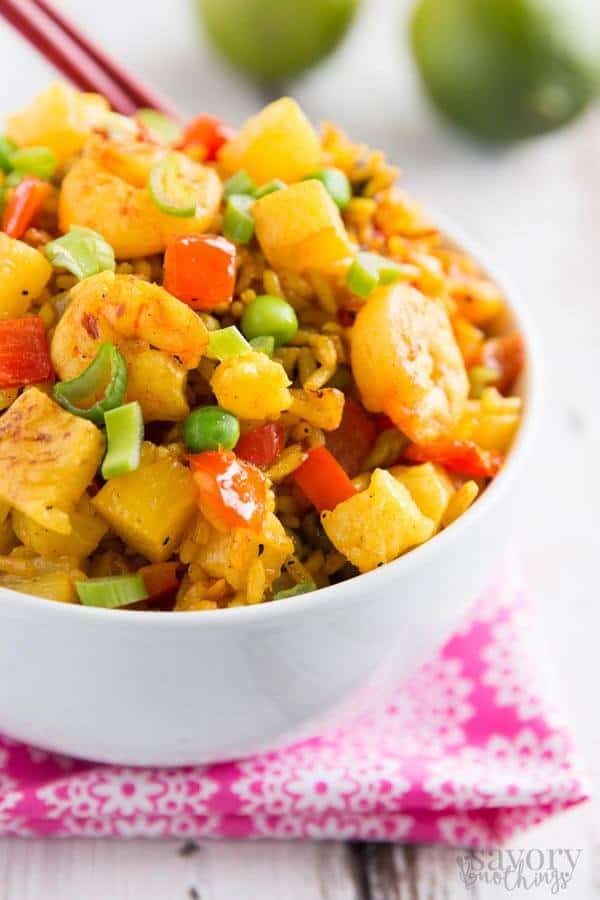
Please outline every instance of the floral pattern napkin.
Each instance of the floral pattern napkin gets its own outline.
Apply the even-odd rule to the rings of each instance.
[[[587,789],[582,770],[547,677],[518,567],[509,565],[498,582],[485,593],[460,631],[408,683],[375,692],[366,712],[330,729],[318,737],[282,750],[233,763],[170,769],[143,769],[83,763],[0,737],[0,833],[9,835],[283,838],[321,838],[433,842],[477,846],[497,846],[517,830],[586,799]]]

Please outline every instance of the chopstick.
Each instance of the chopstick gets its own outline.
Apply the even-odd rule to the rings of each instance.
[[[141,107],[152,107],[176,119],[182,118],[175,108],[158,93],[146,86],[109,57],[105,52],[73,25],[46,0],[0,0],[0,14],[52,64],[80,89],[97,92],[105,96],[114,110],[125,115],[132,115]]]

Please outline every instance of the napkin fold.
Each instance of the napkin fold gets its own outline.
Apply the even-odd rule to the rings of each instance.
[[[274,838],[314,838],[428,842],[477,847],[497,847],[514,832],[584,800],[588,792],[582,768],[558,707],[527,600],[527,591],[516,563],[508,564],[499,580],[486,591],[462,626],[437,655],[403,685],[374,688],[366,711],[315,738],[278,751],[233,763],[169,769],[134,768],[93,764],[77,761],[0,737],[0,835]]]

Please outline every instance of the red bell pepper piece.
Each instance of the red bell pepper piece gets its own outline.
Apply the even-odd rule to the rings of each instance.
[[[268,467],[274,462],[283,450],[285,443],[285,428],[280,422],[267,423],[243,435],[239,440],[235,448],[235,452],[238,457],[256,466],[263,467]]]
[[[44,324],[40,317],[29,316],[21,318],[0,321],[0,388],[17,387],[51,380],[53,373]]]
[[[258,531],[263,521],[266,508],[267,488],[265,479],[260,470],[248,463],[239,459],[231,451],[208,451],[188,457],[197,488],[200,507],[210,518],[215,517],[227,527],[243,526]]]
[[[43,206],[51,190],[49,183],[33,176],[27,176],[14,188],[4,210],[2,220],[2,231],[14,238],[20,238],[30,226]]]
[[[144,566],[138,570],[144,581],[148,592],[148,596],[147,600],[151,601],[163,599],[164,597],[174,593],[179,588],[179,579],[177,574],[178,562],[162,562],[160,563],[155,563]]]
[[[328,432],[326,436],[326,445],[349,476],[354,476],[360,472],[364,461],[373,446],[376,435],[376,428],[372,418],[364,410],[352,397],[346,396],[342,419],[339,427],[333,431]]]
[[[356,494],[356,490],[347,474],[329,450],[325,447],[317,447],[308,451],[308,457],[302,465],[294,471],[293,478],[296,483],[318,511],[332,510],[340,503],[348,499]]]
[[[515,333],[501,337],[489,339],[483,345],[481,352],[481,364],[486,367],[498,373],[498,380],[494,385],[502,393],[509,392],[525,364],[525,349],[521,335],[516,331]]]
[[[205,148],[204,161],[214,161],[220,148],[235,135],[235,130],[228,126],[219,118],[209,115],[200,115],[189,122],[185,129],[179,144],[180,148],[184,149],[194,146],[201,146]]]
[[[194,309],[203,310],[210,310],[231,302],[234,290],[236,269],[236,247],[222,236],[204,234],[175,237],[168,242],[164,259],[164,288]]]
[[[463,475],[475,478],[492,478],[498,473],[503,461],[503,455],[496,451],[486,450],[469,440],[442,440],[426,445],[410,444],[406,449],[404,455],[407,460],[418,463],[433,462],[441,465],[450,471]]]

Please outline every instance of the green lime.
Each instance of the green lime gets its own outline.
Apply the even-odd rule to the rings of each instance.
[[[412,48],[425,87],[438,109],[452,121],[475,135],[490,141],[504,142],[538,135],[558,128],[576,117],[587,105],[595,93],[597,73],[591,59],[590,29],[598,22],[588,15],[580,4],[568,5],[569,0],[563,0],[564,12],[546,0],[418,0],[411,21]]]
[[[213,43],[227,60],[246,73],[265,82],[280,80],[297,74],[313,66],[333,50],[346,33],[361,0],[196,0],[202,22]]]

